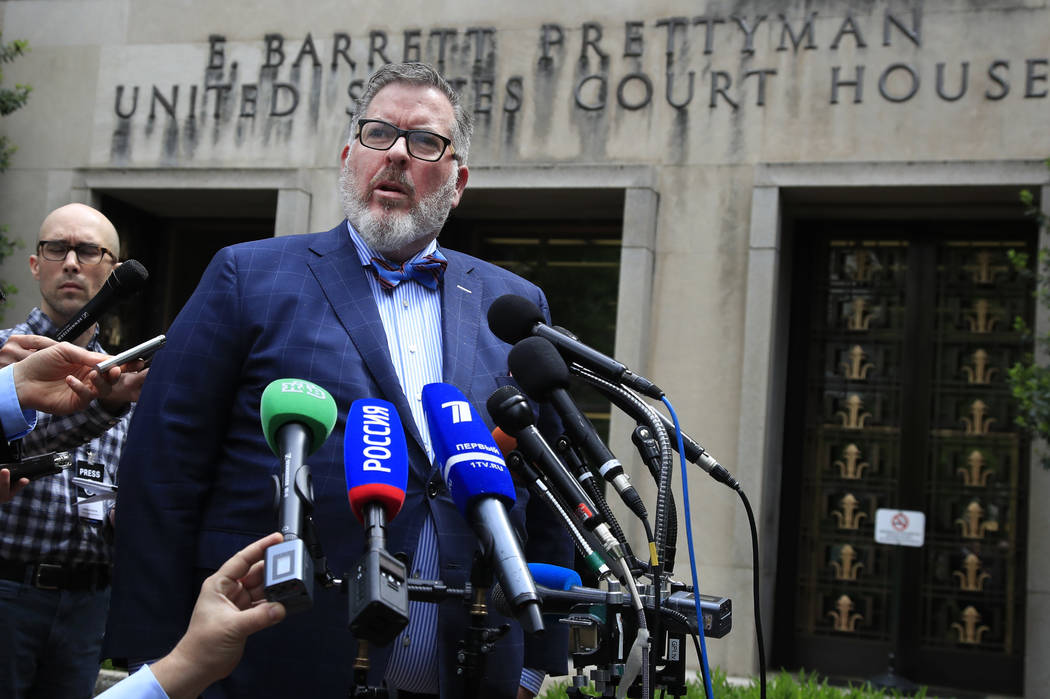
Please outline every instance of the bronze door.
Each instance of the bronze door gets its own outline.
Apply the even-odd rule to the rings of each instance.
[[[1019,693],[1022,681],[1027,443],[1014,424],[1015,407],[1005,380],[1007,369],[1031,347],[1013,319],[1033,320],[1032,282],[1012,268],[1007,251],[1032,252],[1033,229],[1010,222],[921,224],[802,223],[792,303],[788,403],[805,409],[787,411],[778,582],[775,662],[843,678],[865,679],[886,672],[889,654],[895,654],[897,672],[915,682],[941,687]],[[878,508],[916,510],[925,513],[925,543],[920,549],[875,543],[874,522]]]

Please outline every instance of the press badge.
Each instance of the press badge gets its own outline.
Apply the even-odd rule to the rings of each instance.
[[[91,459],[95,456],[93,452],[89,452],[87,461],[77,460],[73,480],[77,497],[78,517],[95,521],[103,521],[106,513],[115,497],[116,486],[111,482],[103,464],[97,463],[92,463]]]

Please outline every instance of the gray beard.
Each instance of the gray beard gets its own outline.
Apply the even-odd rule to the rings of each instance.
[[[340,193],[344,214],[368,245],[374,250],[384,255],[396,252],[416,242],[435,237],[445,223],[451,209],[458,179],[458,168],[454,169],[453,173],[440,189],[427,196],[407,210],[396,207],[385,207],[377,214],[368,205],[367,196],[355,174],[345,167],[340,174]],[[405,182],[403,173],[393,173],[395,178]]]

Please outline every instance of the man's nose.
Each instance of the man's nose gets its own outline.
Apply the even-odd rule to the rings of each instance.
[[[403,164],[408,162],[411,156],[408,152],[407,135],[401,135],[387,151],[388,157],[391,161]]]
[[[63,269],[79,269],[80,263],[75,248],[69,248],[63,261]]]

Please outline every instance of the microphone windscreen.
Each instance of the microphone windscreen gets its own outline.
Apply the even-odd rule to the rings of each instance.
[[[422,389],[422,402],[437,466],[441,471],[451,497],[465,518],[470,516],[470,506],[479,496],[498,497],[509,507],[516,501],[515,491],[509,470],[488,428],[472,405],[458,389],[446,383],[430,383]]]
[[[493,430],[492,435],[494,440],[504,457],[517,448],[517,439],[503,431],[501,428],[498,427]]]
[[[486,408],[494,423],[506,434],[516,438],[520,431],[535,423],[535,417],[527,400],[518,387],[511,385],[504,385],[491,394],[486,403]]]
[[[108,281],[114,288],[119,290],[123,294],[129,294],[139,290],[143,287],[148,279],[149,275],[146,269],[142,264],[135,260],[131,259],[124,262],[112,272]]]
[[[334,399],[326,390],[308,381],[291,378],[274,380],[264,389],[260,402],[260,415],[263,431],[269,446],[279,456],[276,437],[279,430],[283,425],[293,422],[304,425],[311,436],[307,454],[312,454],[322,446],[334,427],[337,417],[337,409]]]
[[[568,590],[573,586],[582,586],[582,580],[579,574],[573,569],[546,563],[529,563],[528,567],[536,584],[559,590]]]
[[[548,395],[550,391],[556,388],[567,388],[569,384],[569,371],[565,361],[551,342],[541,337],[528,337],[516,343],[508,355],[508,366],[512,375],[528,396],[538,400]]]
[[[344,437],[344,466],[348,497],[352,511],[359,520],[364,522],[364,505],[372,503],[383,505],[387,523],[396,516],[404,502],[408,476],[407,442],[395,405],[381,399],[368,398],[355,400],[349,410]]]
[[[509,344],[514,344],[524,338],[529,337],[535,324],[545,322],[545,318],[537,305],[531,301],[519,295],[507,294],[497,298],[491,305],[487,314],[487,318],[490,330],[498,338]]]

